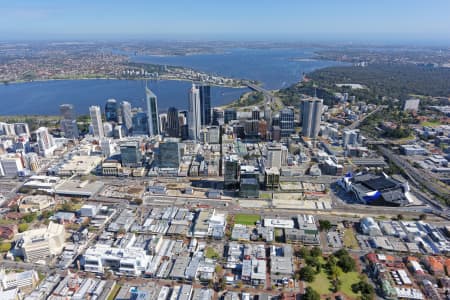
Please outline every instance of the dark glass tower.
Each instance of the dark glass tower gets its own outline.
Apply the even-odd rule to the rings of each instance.
[[[118,123],[119,121],[119,113],[118,115],[119,107],[117,101],[114,99],[108,99],[105,106],[105,118],[107,122],[114,122]]]
[[[211,117],[212,113],[211,108],[211,86],[207,85],[200,85],[199,87],[198,85],[200,96],[200,105],[201,121],[201,125],[203,126],[207,125],[211,125]]]

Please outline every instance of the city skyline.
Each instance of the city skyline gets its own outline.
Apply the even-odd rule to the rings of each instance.
[[[91,3],[67,3],[48,1],[25,2],[21,1],[0,4],[0,8],[5,13],[0,20],[0,39],[88,39],[92,38],[117,39],[149,38],[168,39],[180,38],[203,39],[274,39],[278,40],[287,39],[309,40],[382,41],[386,42],[415,41],[436,41],[445,42],[450,36],[450,22],[446,15],[450,8],[450,2],[441,0],[433,1],[433,6],[424,1],[379,1],[372,3],[350,0],[337,2],[333,1],[314,2],[310,1],[285,1],[282,5],[275,1],[262,1],[256,6],[249,2],[234,1],[218,2],[197,1],[192,3],[181,1],[172,1],[161,3],[151,3],[144,1],[134,1],[130,3],[98,1]],[[200,11],[204,11],[202,18],[191,18]],[[98,11],[105,11],[99,19]]]

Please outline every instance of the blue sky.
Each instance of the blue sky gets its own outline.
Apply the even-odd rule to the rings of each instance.
[[[294,39],[344,39],[385,40],[408,39],[450,41],[450,0],[246,0],[177,0],[141,0],[68,0],[0,0],[0,39],[99,38],[209,38],[215,38]]]

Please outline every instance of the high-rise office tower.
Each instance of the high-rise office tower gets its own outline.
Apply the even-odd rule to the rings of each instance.
[[[126,101],[122,101],[120,107],[121,107],[120,112],[121,110],[122,119],[122,123],[127,132],[131,129],[132,125],[132,116],[131,105],[130,103]]]
[[[163,113],[159,115],[160,123],[160,131],[161,133],[165,133],[167,128],[167,113]]]
[[[179,137],[180,133],[180,128],[179,115],[178,111],[175,107],[171,107],[168,109],[167,118],[167,123],[166,134],[171,137]]]
[[[61,105],[60,106],[60,112],[63,119],[67,120],[71,120],[75,119],[74,106],[71,104],[63,104]]]
[[[44,127],[40,127],[33,133],[32,137],[34,141],[36,141],[37,144],[41,155],[46,156],[51,153],[54,149],[55,147],[55,143],[52,136],[48,133],[48,128]]]
[[[321,117],[323,109],[323,100],[316,98],[310,98],[308,99],[302,100],[300,109],[302,117],[302,136],[308,137],[312,139],[317,138],[320,130]]]
[[[200,85],[199,87],[198,85],[200,100],[201,124],[203,126],[212,124],[211,123],[211,118],[212,114],[211,107],[211,86],[207,85]]]
[[[219,126],[219,125],[223,125],[224,121],[224,111],[219,108],[214,108],[213,110],[212,125]]]
[[[236,109],[232,108],[227,108],[229,109],[225,109],[224,114],[224,123],[227,124],[231,121],[233,120],[237,120],[237,114]]]
[[[143,166],[142,165],[142,158],[143,158],[139,143],[140,142],[128,142],[121,145],[120,146],[120,150],[121,156],[122,166],[126,167],[130,167],[134,168]]]
[[[100,138],[104,137],[104,132],[102,119],[101,115],[101,111],[99,106],[91,106],[89,109],[91,119],[91,123],[93,131],[93,135]]]
[[[148,134],[151,136],[155,136],[160,134],[159,117],[158,111],[157,98],[155,94],[146,86],[145,88],[146,96],[147,115]]]
[[[260,109],[258,107],[254,107],[254,109],[252,111],[252,120],[259,120],[260,118]]]
[[[178,138],[165,138],[164,141],[159,143],[158,166],[161,168],[179,168],[180,163],[181,159],[181,145]]]
[[[288,107],[283,109],[280,112],[279,120],[279,124],[281,131],[281,136],[284,137],[288,137],[295,132],[294,127],[294,112],[293,108]]]
[[[114,99],[108,99],[105,106],[105,120],[109,122],[113,122],[118,123],[119,121],[119,107],[117,101]]]
[[[224,161],[224,188],[227,189],[233,189],[237,188],[239,184],[240,172],[240,163],[237,157],[226,157]]]
[[[134,114],[132,118],[132,134],[135,135],[148,135],[148,121],[147,114],[141,111]]]
[[[64,133],[65,138],[76,139],[79,137],[79,132],[77,123],[75,117],[74,108],[72,104],[63,104],[61,105],[60,106],[60,111],[62,118],[60,122],[60,128]]]
[[[189,92],[189,113],[188,117],[189,131],[189,138],[193,140],[198,140],[200,136],[201,123],[200,100],[200,96],[199,89],[193,84]]]

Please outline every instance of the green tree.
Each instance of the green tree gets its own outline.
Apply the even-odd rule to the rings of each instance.
[[[29,213],[31,214],[27,214],[23,216],[22,220],[24,220],[24,222],[29,223],[33,222],[36,218],[38,216],[34,213]]]
[[[306,287],[305,292],[302,298],[302,300],[320,300],[320,295],[315,290],[310,287]]]
[[[0,243],[0,252],[3,253],[7,252],[12,249],[11,248],[12,246],[10,242],[4,242]]]
[[[353,271],[356,269],[356,265],[355,261],[352,257],[347,255],[348,256],[344,256],[340,257],[339,262],[338,260],[338,265],[345,273]]]
[[[301,269],[300,269],[299,273],[300,275],[300,279],[307,282],[313,282],[316,274],[314,269],[310,266],[306,266]]]
[[[27,230],[28,230],[29,226],[27,223],[22,223],[18,225],[18,232],[21,233]]]
[[[329,231],[331,228],[331,222],[328,220],[319,220],[319,227],[321,231]]]
[[[310,254],[311,252],[311,256],[315,257],[319,257],[322,256],[322,250],[319,248],[321,247],[315,246],[311,249]]]
[[[298,257],[305,258],[309,256],[310,256],[310,252],[308,248],[304,247],[302,247],[297,251],[296,252],[296,256]]]

